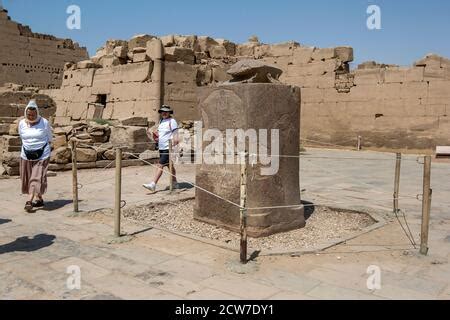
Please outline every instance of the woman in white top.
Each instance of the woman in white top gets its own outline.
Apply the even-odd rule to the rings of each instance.
[[[153,135],[157,137],[158,143],[158,147],[160,155],[160,159],[156,170],[154,179],[151,183],[142,185],[143,187],[153,192],[157,191],[156,190],[156,186],[162,176],[164,167],[169,167],[169,140],[172,140],[173,146],[178,145],[178,125],[175,119],[172,119],[173,111],[169,106],[163,105],[158,112],[159,112],[161,116],[161,120],[158,129],[158,133]],[[175,168],[172,164],[172,178],[174,187],[177,188],[176,172]]]
[[[22,145],[20,165],[20,173],[22,185],[22,194],[28,194],[30,199],[26,202],[25,209],[27,212],[31,212],[33,207],[38,208],[44,206],[43,196],[47,190],[47,172],[51,154],[52,128],[48,120],[40,116],[37,104],[34,100],[31,100],[25,110],[25,118],[19,122],[19,134],[22,141]],[[35,196],[38,200],[33,203]]]

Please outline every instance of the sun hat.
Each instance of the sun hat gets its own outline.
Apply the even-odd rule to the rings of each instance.
[[[171,114],[175,113],[174,112],[171,108],[170,106],[166,105],[162,105],[158,112],[158,113],[167,112]]]

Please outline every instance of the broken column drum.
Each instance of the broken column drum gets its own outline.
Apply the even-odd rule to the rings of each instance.
[[[203,124],[203,130],[212,129],[220,130],[225,138],[226,129],[255,129],[257,133],[262,129],[267,129],[267,140],[262,143],[268,147],[267,155],[271,157],[271,129],[279,129],[279,154],[299,156],[300,116],[300,88],[272,83],[241,83],[225,84],[218,87],[199,89],[199,106]],[[257,164],[248,166],[247,204],[248,208],[299,205],[295,208],[248,210],[248,235],[252,237],[261,237],[305,227],[304,209],[301,205],[299,181],[299,157],[280,157],[271,161],[279,160],[279,170],[273,175],[261,175],[262,166],[258,157]],[[196,181],[199,186],[237,204],[240,204],[240,164],[197,164]],[[239,231],[240,217],[239,208],[219,198],[197,189],[194,219],[235,231]],[[203,147],[209,143],[203,143]]]

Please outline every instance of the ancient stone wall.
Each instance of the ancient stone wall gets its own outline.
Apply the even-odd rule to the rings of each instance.
[[[304,47],[294,42],[275,45],[264,45],[256,43],[243,44],[239,51],[277,66],[284,71],[280,81],[302,88],[302,139],[328,144],[356,146],[358,136],[363,137],[363,146],[396,149],[433,149],[438,145],[450,145],[450,129],[448,115],[450,108],[450,60],[436,55],[429,55],[409,67],[376,64],[371,62],[360,65],[356,70],[350,70],[349,64],[353,59],[353,49],[349,47],[325,48]]]
[[[188,57],[179,56],[187,63],[178,63],[176,58],[171,59],[170,54],[166,53],[163,63],[163,73],[161,81],[165,84],[161,87],[158,83],[154,68],[155,61],[152,56],[151,40],[155,37],[147,35],[139,35],[128,41],[118,40],[109,40],[105,46],[99,49],[96,55],[87,61],[82,61],[76,64],[67,64],[63,77],[63,82],[60,90],[50,90],[46,92],[53,97],[58,104],[58,108],[55,121],[60,124],[66,124],[75,121],[97,118],[112,120],[122,120],[132,117],[144,117],[155,123],[157,116],[157,110],[162,102],[169,104],[176,110],[178,119],[190,120],[198,118],[196,110],[196,70]],[[96,114],[97,104],[102,104],[103,108]],[[178,52],[173,52],[171,56],[181,54]],[[162,101],[160,95],[164,96]],[[194,57],[192,50],[191,57]]]
[[[307,47],[294,42],[270,45],[260,43],[256,37],[243,44],[235,44],[229,41],[202,36],[185,36],[171,35],[160,38],[164,48],[163,58],[164,64],[162,80],[164,84],[161,92],[154,80],[153,67],[155,61],[148,46],[155,37],[150,35],[138,35],[128,41],[110,40],[89,60],[69,67],[64,75],[62,90],[50,94],[58,103],[58,117],[66,122],[93,117],[95,107],[87,104],[98,102],[102,95],[106,95],[106,106],[102,116],[106,119],[120,119],[135,116],[145,117],[155,120],[155,113],[160,103],[170,104],[175,110],[177,119],[183,121],[200,119],[196,91],[197,87],[214,86],[230,79],[226,71],[233,64],[242,59],[258,59],[277,66],[284,71],[280,79],[283,83],[297,86],[302,89],[302,137],[311,143],[356,146],[357,136],[362,136],[364,147],[427,149],[432,149],[437,145],[446,145],[450,143],[447,115],[450,105],[450,60],[434,55],[429,55],[411,67],[404,67],[366,63],[351,71],[350,64],[353,60],[353,49],[349,47],[323,48]]]
[[[59,39],[53,36],[33,33],[30,28],[10,20],[6,10],[0,10],[0,86],[5,83],[15,83],[27,86],[42,88],[56,88],[60,87],[62,80],[62,75],[64,64],[69,61],[77,62],[81,60],[87,59],[88,55],[86,48],[80,48],[78,44],[69,39]]]
[[[450,106],[450,61],[433,54],[417,62],[411,67],[390,66],[373,63],[362,64],[357,69],[350,72],[342,68],[341,59],[335,54],[336,68],[334,72],[332,62],[328,73],[311,75],[307,82],[299,78],[291,77],[291,66],[284,81],[301,87],[303,99],[302,114],[302,138],[310,140],[339,145],[356,146],[357,136],[363,137],[363,146],[370,147],[398,149],[433,149],[438,145],[448,145],[450,141],[450,128],[447,116]],[[333,75],[335,79],[334,86],[332,81]],[[301,67],[297,73],[303,72]],[[311,67],[315,62],[309,62]]]

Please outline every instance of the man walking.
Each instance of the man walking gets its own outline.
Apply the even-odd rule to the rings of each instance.
[[[178,125],[176,121],[172,116],[174,112],[173,111],[170,106],[163,105],[158,112],[162,116],[159,124],[157,133],[153,134],[156,139],[154,140],[158,143],[158,147],[160,155],[160,159],[156,169],[154,179],[151,183],[142,185],[143,187],[153,192],[156,192],[156,187],[163,173],[164,167],[169,167],[170,162],[169,153],[169,140],[172,140],[172,145],[175,146],[179,143],[178,132]],[[177,188],[176,170],[172,162],[172,169],[171,176],[173,183],[174,187]]]

